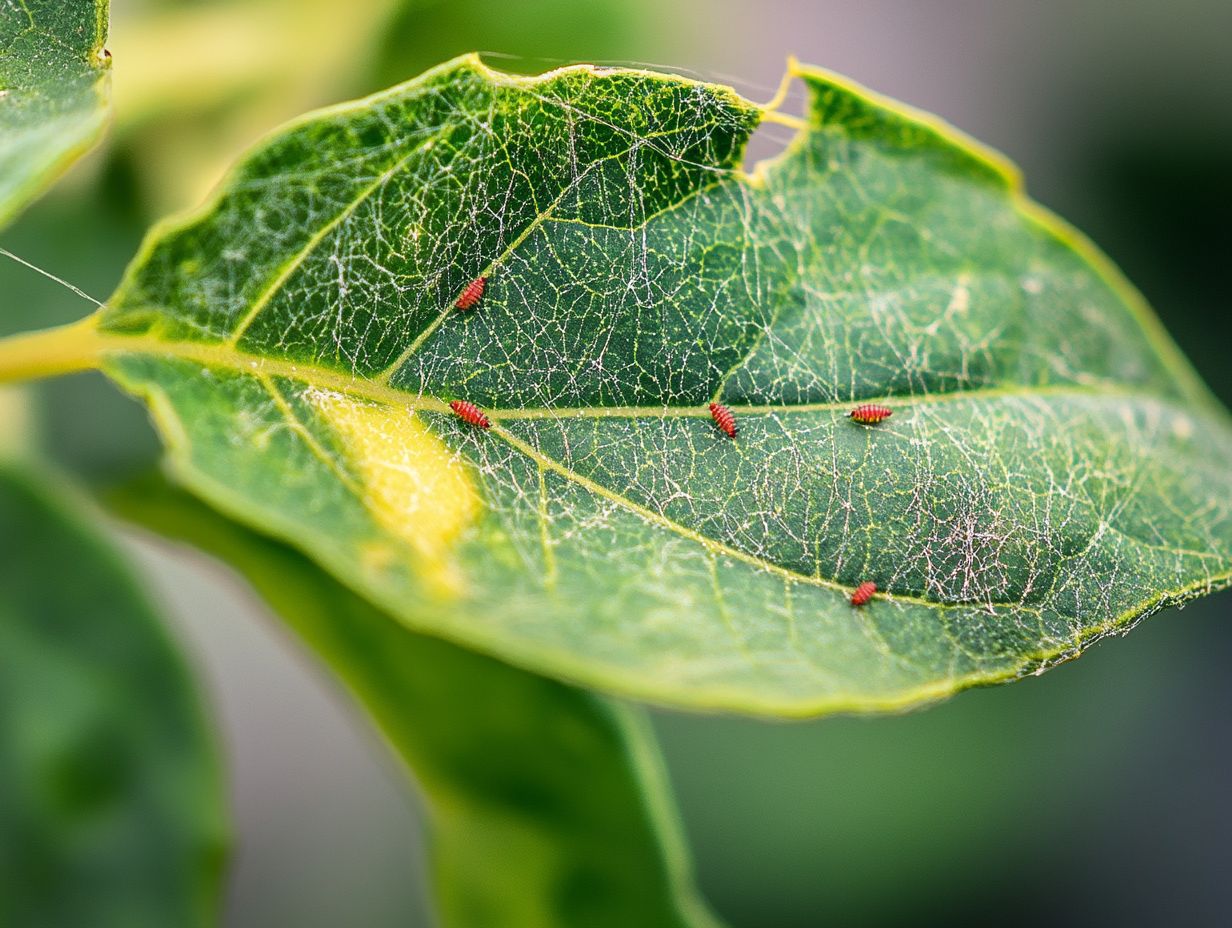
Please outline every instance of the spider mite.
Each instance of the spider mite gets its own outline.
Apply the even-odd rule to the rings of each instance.
[[[893,413],[888,407],[877,404],[860,404],[850,412],[849,417],[858,423],[867,424],[876,424],[890,417]]]
[[[716,402],[709,403],[709,410],[718,428],[731,438],[735,439],[737,432],[737,428],[734,415],[726,406]]]
[[[463,400],[454,400],[449,403],[450,407],[457,416],[465,422],[473,426],[484,429],[490,428],[491,422],[487,416],[474,404]]]
[[[487,277],[478,277],[467,284],[458,298],[455,305],[458,310],[468,310],[475,306],[482,297],[487,281]]]
[[[851,604],[858,607],[866,604],[870,601],[877,590],[876,584],[870,581],[866,581],[857,586],[850,599]]]

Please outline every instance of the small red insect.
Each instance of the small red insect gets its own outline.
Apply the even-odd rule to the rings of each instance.
[[[870,581],[867,581],[860,584],[854,591],[851,597],[851,604],[857,607],[865,605],[870,601],[877,590],[876,584]]]
[[[888,407],[877,404],[860,404],[851,411],[850,418],[857,422],[865,424],[873,424],[878,423],[890,417],[893,413]]]
[[[734,415],[727,407],[716,402],[709,403],[709,410],[718,428],[730,437],[734,439],[737,433],[737,428]]]
[[[460,310],[468,310],[477,304],[483,295],[487,280],[487,277],[479,277],[467,284],[455,304],[456,308]]]
[[[462,400],[453,400],[449,405],[455,414],[465,422],[473,426],[484,429],[490,428],[492,422],[479,408],[472,403]]]

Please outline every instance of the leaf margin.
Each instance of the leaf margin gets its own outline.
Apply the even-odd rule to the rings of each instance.
[[[97,74],[94,84],[96,103],[90,122],[81,128],[72,144],[62,147],[58,155],[40,167],[27,172],[27,177],[10,191],[11,195],[0,201],[0,228],[9,224],[26,207],[43,194],[81,158],[96,146],[105,132],[111,119],[111,74],[112,58],[106,47],[109,32],[110,0],[93,0],[95,7],[95,29],[89,57],[92,68]]]

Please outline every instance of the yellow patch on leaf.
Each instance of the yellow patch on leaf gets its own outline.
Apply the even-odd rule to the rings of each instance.
[[[308,397],[341,438],[362,485],[363,501],[379,525],[393,537],[406,543],[417,556],[417,572],[443,594],[456,594],[462,587],[460,572],[449,554],[460,532],[478,516],[482,505],[463,460],[431,433],[412,411],[356,400],[338,393],[313,390]],[[376,540],[362,550],[365,563],[374,571],[384,570],[399,558],[395,546]]]

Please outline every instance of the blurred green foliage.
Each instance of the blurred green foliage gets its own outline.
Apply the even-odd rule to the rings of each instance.
[[[522,73],[537,73],[577,61],[629,64],[640,58],[655,60],[679,47],[679,36],[686,31],[685,15],[671,6],[635,0],[619,3],[608,0],[520,0],[515,4],[502,0],[400,0],[364,79],[369,88],[378,89],[402,82],[441,62],[471,51],[487,52],[494,67]]]
[[[440,640],[413,633],[337,582],[297,551],[248,531],[156,476],[110,491],[107,501],[122,515],[165,536],[187,541],[234,566],[362,703],[427,796],[431,814],[435,902],[441,924],[461,928],[490,925],[680,928],[713,924],[695,896],[653,748],[635,711],[590,693],[531,674]]]
[[[658,714],[656,721],[706,896],[733,925],[763,928],[804,928],[824,923],[861,926],[985,924],[993,911],[1000,926],[1053,923],[1059,898],[1071,909],[1059,923],[1133,924],[1132,909],[1122,899],[1089,897],[1083,884],[1112,878],[1144,853],[1127,845],[1118,856],[1108,845],[1134,796],[1154,801],[1149,777],[1176,763],[1176,757],[1152,758],[1177,717],[1192,716],[1198,696],[1192,681],[1217,678],[1218,655],[1204,654],[1203,627],[1213,625],[1221,611],[1204,602],[1188,607],[1184,619],[1158,619],[1071,665],[1013,686],[972,692],[920,713],[876,718],[839,718],[787,726]],[[1174,836],[1159,834],[1175,851],[1190,821]],[[1153,867],[1152,879],[1165,883],[1178,875]],[[1195,760],[1204,754],[1200,740],[1188,747]]]
[[[13,465],[0,464],[0,923],[8,928],[162,928],[212,925],[217,914],[225,841],[220,775],[209,734],[183,665],[147,602],[112,549],[80,516],[88,507],[64,486],[37,479]]]
[[[0,225],[4,224],[95,142],[107,118],[109,60],[104,50],[109,0],[76,0],[68,3],[55,0],[25,0],[0,6]]]

